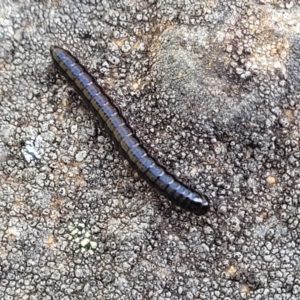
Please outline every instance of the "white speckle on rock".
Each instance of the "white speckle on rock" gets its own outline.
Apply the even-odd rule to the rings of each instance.
[[[25,159],[28,163],[34,160],[39,159],[40,159],[42,155],[44,152],[42,148],[41,148],[43,141],[42,137],[40,135],[36,137],[35,141],[30,140],[25,142],[25,145],[21,151]]]
[[[75,159],[78,163],[79,162],[83,161],[86,156],[87,156],[87,152],[85,151],[81,151],[77,153]]]
[[[72,127],[71,125],[71,133],[74,134],[77,130],[77,125],[73,125]]]

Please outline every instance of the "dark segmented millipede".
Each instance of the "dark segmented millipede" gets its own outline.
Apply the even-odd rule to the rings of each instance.
[[[115,143],[122,155],[127,159],[130,164],[150,185],[158,190],[163,195],[175,204],[180,206],[185,209],[200,215],[206,213],[209,209],[209,201],[207,197],[198,193],[181,182],[154,159],[142,145],[132,129],[109,97],[97,83],[93,76],[88,73],[84,66],[81,65],[78,59],[73,56],[69,51],[53,45],[50,50],[53,61],[55,66],[80,96],[86,104],[100,120]]]

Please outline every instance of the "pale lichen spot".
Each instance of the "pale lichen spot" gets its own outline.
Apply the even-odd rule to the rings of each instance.
[[[226,271],[227,274],[231,276],[235,276],[237,272],[237,268],[235,266],[231,265]]]
[[[57,242],[56,236],[55,238],[52,234],[52,236],[49,236],[46,240],[46,245],[50,248],[54,248]]]
[[[276,182],[276,178],[272,176],[268,176],[266,179],[267,183],[271,185],[274,185]]]
[[[91,235],[89,231],[85,229],[85,225],[82,223],[80,223],[73,227],[70,228],[71,232],[68,240],[72,240],[76,243],[80,245],[81,251],[83,253],[87,252],[88,250],[89,254],[93,254],[95,249],[97,248],[97,242],[94,241],[90,239]]]

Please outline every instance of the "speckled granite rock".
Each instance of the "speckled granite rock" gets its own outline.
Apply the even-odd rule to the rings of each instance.
[[[300,299],[300,198],[299,160],[300,156],[300,38],[300,1],[153,1],[12,1],[3,0],[0,7],[0,299],[277,299]],[[173,206],[137,176],[114,148],[108,136],[52,67],[49,48],[53,44],[66,47],[78,56],[118,105],[149,151],[186,183],[209,196],[213,205],[211,212],[201,218]]]

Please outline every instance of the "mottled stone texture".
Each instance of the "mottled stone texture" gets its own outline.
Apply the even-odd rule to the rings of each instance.
[[[300,299],[300,293],[300,52],[300,1],[266,0],[262,1],[194,1],[190,0],[146,1],[102,1],[92,0],[12,1],[2,0],[0,6],[0,299],[168,299],[172,300],[183,299]],[[186,183],[209,196],[213,204],[211,212],[201,218],[175,207],[140,180],[114,148],[104,131],[52,67],[49,48],[53,44],[66,47],[78,56],[118,105],[149,151]]]

